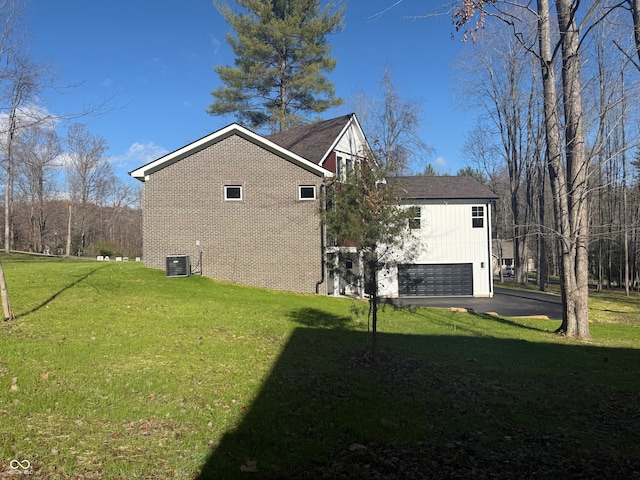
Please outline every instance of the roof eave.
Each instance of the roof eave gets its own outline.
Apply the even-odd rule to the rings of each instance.
[[[202,138],[136,169],[129,172],[130,176],[144,182],[146,176],[166,167],[190,155],[195,151],[200,150],[220,141],[233,135],[237,135],[250,141],[278,155],[319,176],[333,176],[332,172],[290,151],[259,135],[235,123]]]
[[[319,164],[322,165],[327,160],[329,156],[335,149],[337,145],[342,138],[351,126],[354,125],[357,127],[357,130],[362,137],[363,144],[370,148],[364,132],[361,127],[355,115],[356,114],[351,114],[349,119],[344,126],[338,135],[321,158]]]

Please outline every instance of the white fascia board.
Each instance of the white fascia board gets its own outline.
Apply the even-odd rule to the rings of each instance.
[[[360,125],[354,113],[336,138],[329,148],[324,154],[320,163],[323,164],[331,153],[336,149],[336,147],[350,128],[355,127],[355,133],[358,138],[362,143],[362,145],[366,145],[370,149],[368,142]],[[356,152],[357,155],[361,152]]]
[[[129,172],[130,176],[144,182],[146,176],[166,166],[176,162],[196,151],[236,134],[310,171],[320,176],[333,176],[333,173],[311,162],[251,131],[239,125],[234,123],[168,154],[139,168]]]

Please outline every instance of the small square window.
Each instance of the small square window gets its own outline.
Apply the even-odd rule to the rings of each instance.
[[[416,230],[421,228],[421,210],[419,206],[410,207],[410,217],[408,221],[409,227],[412,230]]]
[[[316,190],[315,186],[299,186],[299,199],[302,200],[315,200],[316,196]]]
[[[240,201],[243,199],[242,192],[242,187],[235,185],[224,186],[224,196],[225,200],[232,201]]]
[[[483,228],[484,224],[484,207],[480,206],[472,206],[472,228]]]

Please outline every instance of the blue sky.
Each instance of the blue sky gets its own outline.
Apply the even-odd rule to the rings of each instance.
[[[211,91],[221,84],[212,67],[221,64],[233,64],[234,56],[224,37],[230,30],[210,0],[184,0],[180,2],[161,2],[145,0],[114,0],[110,2],[32,0],[25,19],[32,55],[40,61],[49,62],[58,75],[55,82],[60,88],[44,94],[45,107],[54,114],[74,113],[108,101],[107,112],[79,120],[93,133],[105,138],[109,148],[107,153],[120,177],[127,178],[127,172],[231,123],[232,119],[212,117],[205,112],[212,100]],[[462,50],[474,47],[450,38],[453,31],[449,17],[418,19],[404,18],[428,13],[429,2],[418,0],[388,0],[352,0],[348,4],[344,31],[329,37],[338,66],[329,76],[346,105],[323,114],[328,118],[351,112],[350,98],[359,90],[373,96],[379,92],[379,82],[385,68],[390,68],[395,85],[404,99],[421,102],[423,112],[421,137],[436,152],[427,160],[444,173],[454,173],[464,165],[459,151],[474,120],[468,110],[458,104],[453,86],[452,64]]]

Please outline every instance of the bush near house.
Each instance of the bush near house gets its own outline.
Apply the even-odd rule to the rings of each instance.
[[[433,309],[385,310],[380,313],[379,356],[364,355],[368,339],[366,309],[362,303],[311,295],[296,295],[214,281],[202,277],[168,278],[163,271],[147,269],[134,262],[94,262],[11,254],[2,258],[16,320],[0,324],[0,479],[27,465],[38,478],[236,478],[246,473],[258,478],[628,478],[640,471],[639,415],[640,324],[625,315],[625,323],[593,323],[594,343],[582,344],[552,335],[559,322],[488,317]]]

